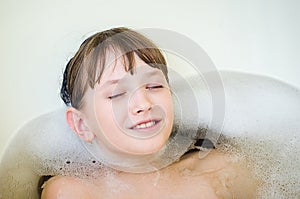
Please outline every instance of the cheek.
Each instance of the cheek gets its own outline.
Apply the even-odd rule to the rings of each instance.
[[[160,97],[159,95],[157,98],[157,100],[161,102],[160,103],[163,107],[165,109],[166,113],[172,116],[173,114],[173,100],[171,94],[168,92],[163,93]]]
[[[173,99],[171,94],[169,93],[165,96],[164,101],[164,103],[166,107],[166,113],[169,121],[169,125],[172,126],[173,126],[174,114]]]
[[[122,124],[125,119],[127,115],[127,108],[126,104],[122,103],[118,103],[113,101],[109,101],[95,106],[96,114],[96,120],[100,129],[101,130],[103,134],[107,135],[111,134],[115,134],[116,130],[118,130],[122,129]]]
[[[112,110],[111,103],[109,103],[98,101],[98,103],[94,105],[95,116],[96,122],[98,126],[102,131],[107,129],[107,126],[112,126],[113,119],[112,115]]]
[[[153,104],[155,104],[162,109],[164,115],[167,122],[167,127],[169,127],[173,125],[174,115],[173,99],[171,94],[168,92],[163,92],[158,95],[154,95],[152,99]]]

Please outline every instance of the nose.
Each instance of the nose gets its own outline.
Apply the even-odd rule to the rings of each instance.
[[[130,105],[131,113],[134,115],[139,115],[144,114],[151,110],[152,109],[152,105],[151,100],[150,100],[146,90],[142,88],[141,88],[137,90],[132,94],[132,96],[130,100]]]

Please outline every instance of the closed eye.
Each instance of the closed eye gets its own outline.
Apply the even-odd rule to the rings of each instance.
[[[114,95],[109,96],[108,99],[114,99],[119,97],[125,94],[127,92],[121,92],[123,93],[119,93]]]
[[[150,90],[162,88],[165,87],[163,85],[159,85],[155,84],[151,85],[152,84],[148,85],[147,84],[146,89]]]

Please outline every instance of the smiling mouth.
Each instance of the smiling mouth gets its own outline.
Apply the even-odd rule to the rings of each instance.
[[[136,130],[148,129],[157,125],[160,121],[161,120],[151,120],[149,121],[140,123],[132,127],[131,128],[131,129]]]

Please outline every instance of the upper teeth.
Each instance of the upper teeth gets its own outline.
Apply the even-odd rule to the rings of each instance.
[[[151,126],[155,125],[155,121],[151,121],[149,122],[140,124],[135,126],[135,128],[139,129],[151,127]]]

